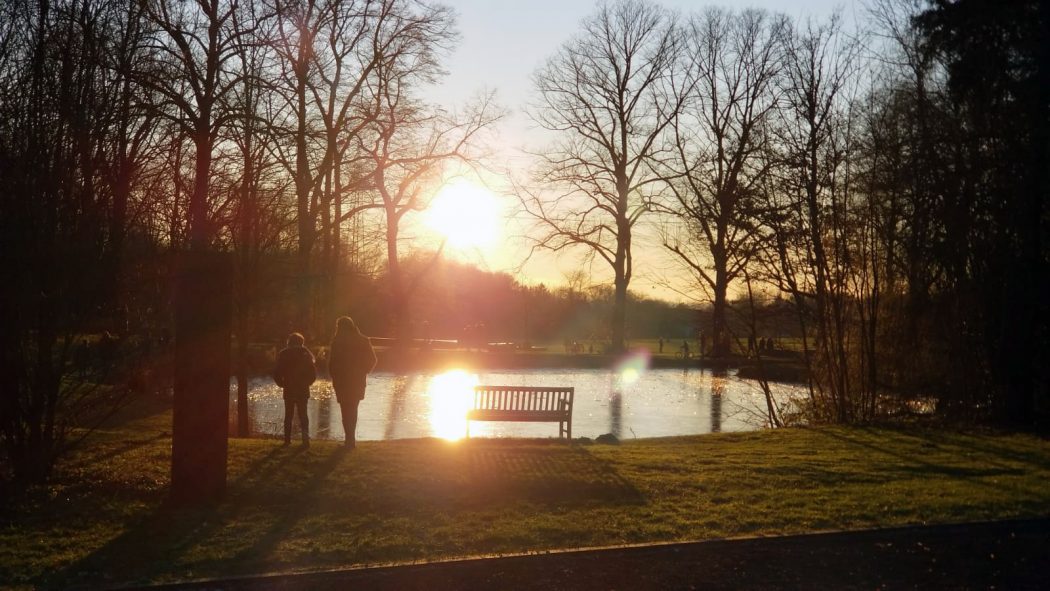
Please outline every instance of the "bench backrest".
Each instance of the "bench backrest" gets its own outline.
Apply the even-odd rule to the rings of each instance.
[[[571,412],[574,394],[574,387],[539,387],[478,385],[474,387],[474,410],[535,411],[560,411]]]

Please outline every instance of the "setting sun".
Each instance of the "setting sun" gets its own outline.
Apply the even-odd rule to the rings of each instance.
[[[447,239],[449,247],[466,248],[490,245],[499,237],[503,222],[499,205],[496,196],[489,190],[475,183],[464,180],[457,180],[448,184],[437,194],[427,210],[425,216],[427,226]]]

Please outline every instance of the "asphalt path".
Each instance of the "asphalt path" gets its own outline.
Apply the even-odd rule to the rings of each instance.
[[[514,591],[519,589],[640,590],[701,589],[1050,589],[1050,518],[1042,519],[909,527],[887,529],[709,541],[567,551],[512,556],[477,558],[431,563],[205,581],[151,588],[170,590],[367,590],[371,591],[402,590],[436,591],[449,589]]]

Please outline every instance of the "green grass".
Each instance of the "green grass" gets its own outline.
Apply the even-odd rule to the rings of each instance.
[[[164,581],[572,547],[941,522],[1050,515],[1050,443],[1032,436],[963,432],[919,427],[802,429],[631,441],[619,446],[567,445],[543,441],[477,440],[455,443],[432,440],[366,442],[347,455],[334,443],[318,442],[309,451],[281,447],[274,440],[230,440],[228,500],[211,510],[172,510],[164,507],[170,458],[170,412],[158,410],[100,434],[91,445],[63,466],[53,486],[35,491],[4,512],[0,527],[0,582],[56,587]]]

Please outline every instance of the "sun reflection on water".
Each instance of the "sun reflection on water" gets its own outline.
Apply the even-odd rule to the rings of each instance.
[[[464,437],[466,428],[466,416],[473,403],[473,387],[479,384],[478,376],[459,370],[452,370],[433,376],[427,388],[427,395],[429,402],[429,417],[432,433],[437,437],[449,440],[457,440]]]

